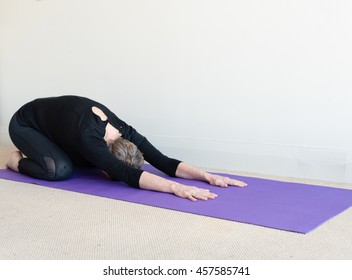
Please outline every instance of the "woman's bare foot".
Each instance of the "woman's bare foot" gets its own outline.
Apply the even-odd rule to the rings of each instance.
[[[12,152],[8,161],[6,165],[6,167],[16,172],[19,172],[18,167],[19,162],[23,157],[22,153],[19,151],[16,151]]]

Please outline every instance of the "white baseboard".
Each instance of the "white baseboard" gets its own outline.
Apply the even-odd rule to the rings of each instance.
[[[351,184],[352,182],[352,151],[348,150],[326,149],[322,148],[291,146],[272,144],[238,142],[234,141],[217,139],[203,139],[170,137],[157,135],[148,135],[147,138],[161,151],[167,155],[203,168],[255,173],[279,176],[311,179]],[[7,126],[0,126],[0,144],[11,144]]]
[[[344,183],[348,184],[352,182],[352,150],[339,150],[309,147],[305,147],[271,144],[238,142],[229,140],[209,139],[189,139],[161,136],[155,136],[149,135],[148,139],[163,152],[168,155],[179,159],[199,167],[224,170],[246,172],[288,177],[310,179]]]

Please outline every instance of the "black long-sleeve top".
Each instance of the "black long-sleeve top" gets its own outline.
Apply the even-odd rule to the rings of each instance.
[[[105,106],[88,98],[76,96],[61,96],[59,97],[53,97],[37,99],[23,106],[19,111],[21,117],[26,124],[47,136],[52,141],[64,150],[76,165],[85,165],[90,164],[105,171],[114,180],[123,181],[131,186],[138,187],[140,178],[143,171],[132,167],[117,158],[111,153],[107,144],[104,139],[105,129],[108,121],[114,127],[119,130],[123,138],[134,143],[143,154],[145,160],[158,169],[170,176],[174,176],[178,165],[181,161],[170,158],[164,155],[151,144],[145,137],[140,134],[131,126],[127,124],[119,118]],[[107,121],[103,121],[95,114],[91,111],[93,106],[97,107],[102,110],[107,117]]]

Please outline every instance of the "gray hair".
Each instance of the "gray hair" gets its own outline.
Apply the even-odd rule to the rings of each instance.
[[[116,140],[109,146],[111,153],[115,156],[120,160],[124,162],[130,166],[135,168],[140,169],[144,162],[144,160],[142,152],[138,149],[136,145],[129,141],[121,137]]]

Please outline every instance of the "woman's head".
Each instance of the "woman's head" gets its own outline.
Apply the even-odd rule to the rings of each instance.
[[[129,141],[121,137],[116,140],[110,145],[109,146],[110,150],[112,153],[114,155],[120,160],[124,162],[132,167],[140,169],[144,162],[144,160],[143,155],[136,145]]]

